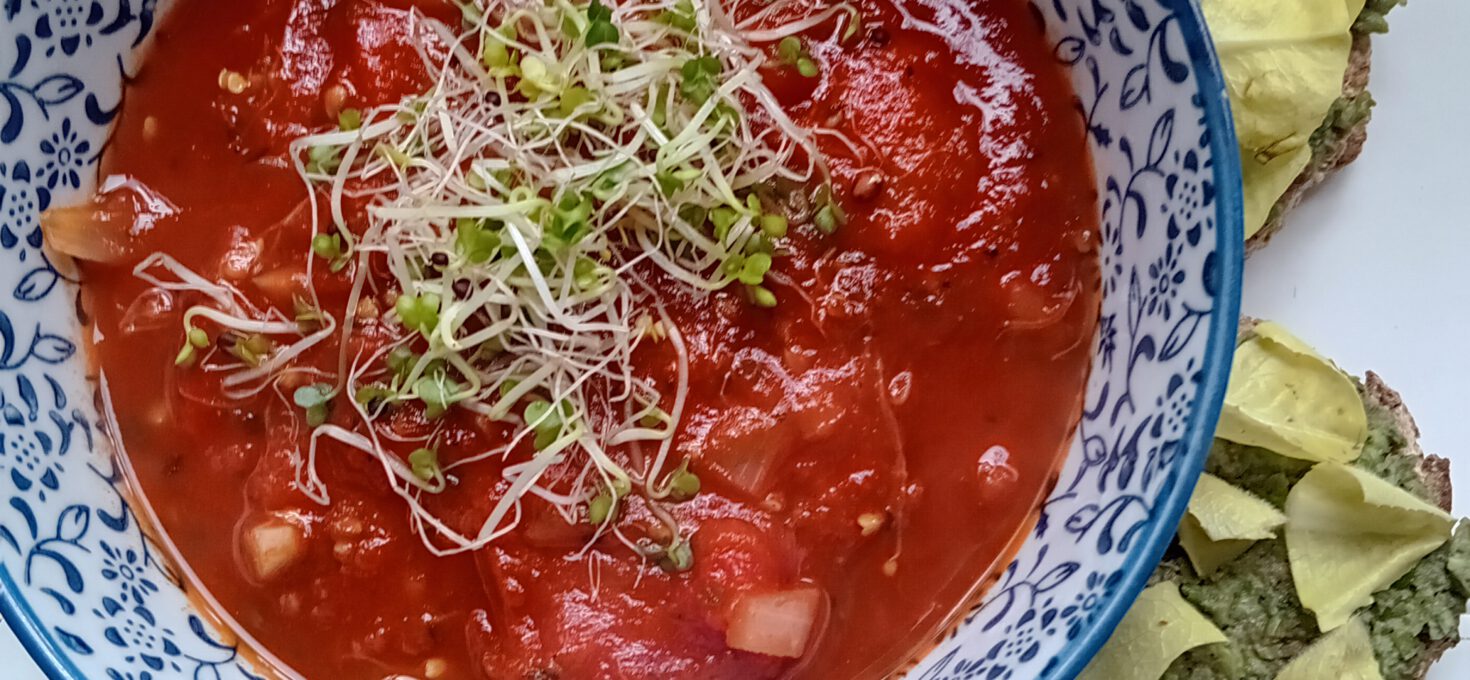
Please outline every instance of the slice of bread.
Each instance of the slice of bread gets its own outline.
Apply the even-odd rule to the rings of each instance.
[[[1367,138],[1367,126],[1372,116],[1365,115],[1351,125],[1339,128],[1331,118],[1314,134],[1312,156],[1305,170],[1299,175],[1273,207],[1264,224],[1246,243],[1247,256],[1264,246],[1283,227],[1286,214],[1296,207],[1308,192],[1358,157]],[[1372,106],[1372,100],[1366,89],[1369,78],[1372,52],[1370,34],[1354,29],[1348,68],[1344,78],[1342,97],[1333,106]]]
[[[1363,387],[1364,396],[1388,410],[1405,442],[1404,446],[1397,451],[1398,455],[1416,458],[1415,468],[1429,500],[1447,512],[1451,511],[1452,497],[1450,462],[1444,458],[1426,454],[1418,444],[1419,430],[1412,416],[1407,409],[1399,393],[1387,386],[1376,373],[1368,371]],[[1421,636],[1424,647],[1414,661],[1412,677],[1421,679],[1425,677],[1430,667],[1447,651],[1455,646],[1460,640],[1458,633],[1442,639],[1430,639],[1426,636]]]
[[[1319,637],[1313,617],[1296,600],[1282,539],[1263,540],[1212,577],[1198,577],[1177,545],[1171,548],[1149,582],[1171,580],[1180,583],[1184,596],[1220,625],[1232,639],[1232,646],[1211,645],[1190,651],[1175,662],[1164,675],[1165,680],[1269,680],[1286,662]],[[1464,596],[1470,596],[1470,583],[1453,561],[1464,556],[1464,536],[1425,558],[1411,573],[1378,595],[1379,602],[1364,612],[1374,632],[1381,662],[1390,664],[1394,672],[1384,674],[1388,680],[1422,680],[1433,663],[1460,641],[1454,622],[1464,610]],[[1359,465],[1449,512],[1451,504],[1450,464],[1446,459],[1426,454],[1418,444],[1419,430],[1398,393],[1387,386],[1378,374],[1368,372],[1358,387],[1374,429]],[[1206,470],[1280,507],[1290,486],[1311,467],[1309,463],[1234,444],[1217,442]],[[1439,618],[1417,615],[1395,619],[1396,606],[1420,607],[1420,613],[1431,604]],[[1239,334],[1243,340],[1257,323],[1247,316],[1240,321]],[[1425,628],[1405,631],[1394,623],[1423,621]],[[1437,590],[1417,599],[1416,589],[1432,583]],[[1228,618],[1215,619],[1215,613],[1224,613]]]

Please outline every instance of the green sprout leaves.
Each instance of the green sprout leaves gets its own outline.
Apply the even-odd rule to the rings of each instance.
[[[747,293],[752,303],[761,308],[773,308],[778,304],[778,300],[772,291],[762,286],[747,286]]]
[[[307,424],[313,428],[323,425],[329,416],[331,400],[335,395],[335,387],[325,382],[300,387],[293,393],[293,400],[296,405],[304,410]]]
[[[306,168],[307,172],[314,174],[335,174],[339,168],[341,163],[341,148],[333,145],[318,145],[308,148]]]
[[[472,264],[482,264],[491,260],[501,250],[502,240],[500,234],[501,224],[491,220],[468,218],[462,218],[456,221],[455,236],[455,248],[458,254]]]
[[[687,457],[674,472],[668,477],[668,487],[669,497],[676,502],[684,502],[692,499],[701,491],[701,482],[699,477],[688,469],[689,461]]]
[[[739,281],[748,285],[758,285],[763,282],[766,274],[772,266],[772,259],[770,255],[762,252],[755,252],[744,258],[743,263],[735,277]]]
[[[408,457],[408,462],[415,477],[423,481],[431,481],[441,476],[442,472],[436,450],[429,448],[419,448],[410,453]]]
[[[795,67],[799,74],[808,78],[814,78],[820,74],[820,70],[816,62],[800,38],[793,36],[787,36],[778,43],[777,50],[777,56],[781,63],[791,67]]]
[[[565,400],[558,402],[559,406],[554,408],[550,402],[542,399],[537,399],[528,403],[523,412],[523,418],[534,434],[534,445],[537,450],[548,448],[561,434],[564,424],[570,420],[572,415],[571,405]]]
[[[361,111],[354,108],[348,108],[342,110],[338,115],[338,121],[339,129],[343,131],[352,131],[360,129],[363,121]]]
[[[620,36],[618,28],[612,23],[612,14],[610,9],[606,7],[598,0],[593,0],[586,11],[589,22],[584,41],[587,47],[594,47],[604,44],[616,44],[619,40]]]
[[[632,484],[628,478],[620,473],[611,479],[608,489],[601,492],[588,501],[587,514],[589,525],[600,526],[616,519],[618,509],[622,500],[632,492]]]
[[[549,212],[549,218],[543,237],[543,243],[554,252],[559,252],[578,243],[592,231],[590,220],[593,212],[593,203],[589,196],[577,193],[568,193],[561,198]]]
[[[696,13],[692,0],[679,0],[673,7],[665,10],[658,16],[658,21],[691,35],[695,33],[698,29]]]
[[[185,341],[175,359],[175,365],[183,367],[192,365],[196,359],[197,351],[207,348],[211,342],[207,333],[201,329],[191,326],[186,326]]]
[[[558,69],[559,65],[554,63],[550,63],[542,57],[532,54],[527,54],[521,58],[519,67],[521,79],[518,84],[518,89],[528,97],[535,97],[559,92],[563,86],[564,78]]]
[[[788,220],[785,216],[777,214],[767,214],[762,216],[759,222],[763,233],[772,238],[781,238],[786,236],[788,232],[789,224]]]
[[[824,186],[817,192],[816,203],[820,206],[813,217],[813,224],[821,233],[830,235],[835,232],[837,228],[846,223],[847,217],[845,212],[837,201],[830,186]]]
[[[423,376],[413,383],[413,394],[425,404],[425,417],[432,420],[442,417],[453,404],[463,398],[461,385],[441,371],[436,371],[431,374]]]
[[[687,571],[693,567],[693,553],[688,540],[677,538],[663,550],[663,554],[658,559],[658,565],[668,573],[678,573]]]
[[[615,498],[611,493],[603,492],[591,499],[588,504],[588,522],[595,526],[599,526],[612,519],[615,508]]]
[[[796,60],[802,57],[805,51],[802,41],[797,36],[787,36],[779,41],[777,51],[778,57],[783,63],[794,64]]]
[[[233,331],[226,331],[219,336],[218,344],[221,348],[247,365],[253,367],[259,366],[263,360],[274,348],[274,343],[268,338],[261,334],[253,334],[245,336]]]
[[[427,292],[419,295],[400,295],[395,302],[395,310],[404,326],[409,329],[418,331],[426,336],[430,335],[438,324],[441,299],[439,295]]]
[[[342,238],[339,233],[328,234],[322,233],[313,237],[311,244],[312,251],[317,256],[328,262],[330,270],[334,273],[341,271],[350,261],[349,255],[344,251]]]
[[[720,60],[712,56],[705,56],[690,59],[683,64],[681,72],[680,92],[691,101],[702,106],[719,88],[719,77],[723,68]]]
[[[380,383],[374,383],[357,388],[354,396],[354,401],[364,408],[369,409],[373,408],[387,400],[397,396],[394,390]]]

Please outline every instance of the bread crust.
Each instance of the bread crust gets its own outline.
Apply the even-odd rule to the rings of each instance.
[[[1308,192],[1358,157],[1367,138],[1367,126],[1372,116],[1368,116],[1358,123],[1342,137],[1315,150],[1307,167],[1288,188],[1273,208],[1266,222],[1259,231],[1246,241],[1246,252],[1248,256],[1266,245],[1272,237],[1283,228],[1286,214],[1296,207]],[[1371,40],[1369,34],[1354,32],[1348,67],[1344,77],[1343,96],[1354,99],[1366,92],[1371,67]]]
[[[1417,467],[1418,475],[1433,496],[1432,500],[1442,509],[1449,513],[1452,503],[1452,493],[1450,473],[1450,462],[1444,458],[1427,454],[1423,451],[1418,442],[1420,432],[1412,416],[1405,406],[1399,393],[1387,386],[1378,374],[1370,371],[1366,374],[1364,391],[1367,396],[1388,410],[1393,416],[1398,430],[1403,436],[1406,444],[1399,454],[1418,458]]]
[[[1446,459],[1424,453],[1418,442],[1419,430],[1398,392],[1388,387],[1377,373],[1369,371],[1365,377],[1364,394],[1389,410],[1406,443],[1399,453],[1405,456],[1417,457],[1416,469],[1421,480],[1432,494],[1437,505],[1447,512],[1451,510],[1452,498],[1450,462]],[[1424,648],[1416,662],[1413,677],[1425,678],[1431,666],[1446,652],[1460,642],[1457,636],[1442,640],[1424,640]]]

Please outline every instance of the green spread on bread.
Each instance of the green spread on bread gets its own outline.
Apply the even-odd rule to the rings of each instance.
[[[1363,34],[1384,33],[1388,31],[1387,15],[1393,8],[1404,4],[1405,0],[1367,0],[1363,8],[1353,26],[1353,32]]]
[[[1275,225],[1290,202],[1282,200],[1304,174],[1325,174],[1355,156],[1357,151],[1342,153],[1351,136],[1368,120],[1374,100],[1360,85],[1366,81],[1367,49],[1366,35],[1387,32],[1386,14],[1403,0],[1298,0],[1284,5],[1253,0],[1201,0],[1201,6],[1221,61],[1241,152],[1246,238],[1252,238],[1269,225]],[[1359,87],[1349,87],[1358,69],[1362,70]]]
[[[1251,236],[1265,224],[1271,209],[1312,160],[1310,140],[1341,93],[1352,45],[1351,28],[1363,6],[1363,0],[1301,0],[1283,5],[1252,0],[1202,0],[1201,5],[1223,69],[1240,148],[1244,187],[1246,237]]]
[[[1091,673],[1123,655],[1137,672],[1112,673],[1109,680],[1292,680],[1302,678],[1417,680],[1440,651],[1458,641],[1458,624],[1470,595],[1470,524],[1454,522],[1443,510],[1443,468],[1434,469],[1417,451],[1412,430],[1379,393],[1387,388],[1349,381],[1366,426],[1350,460],[1331,462],[1322,457],[1287,456],[1265,447],[1217,438],[1206,464],[1207,481],[1200,486],[1181,525],[1180,537],[1150,579],[1151,587],[1167,584],[1211,627],[1222,632],[1227,641],[1193,645],[1164,660],[1140,658],[1145,654],[1168,649],[1135,643],[1119,648],[1111,639],[1087,672]],[[1317,367],[1271,377],[1295,388],[1275,395],[1276,405],[1311,423],[1291,422],[1293,428],[1340,432],[1337,409],[1313,409],[1290,403],[1304,394],[1321,398],[1325,359]],[[1248,542],[1232,557],[1203,565],[1186,538],[1201,515],[1213,516],[1218,537],[1233,532]],[[1231,392],[1235,398],[1252,393],[1234,388],[1251,377],[1251,346],[1262,342],[1306,347],[1273,324],[1261,324],[1241,337],[1246,358],[1236,357]],[[1277,519],[1255,502],[1281,512],[1285,523],[1265,536]],[[1135,608],[1127,616],[1148,621],[1155,614]],[[1239,413],[1261,413],[1259,408],[1236,402]],[[1278,447],[1293,440],[1283,436],[1268,443]],[[1226,507],[1205,510],[1203,503]],[[1148,669],[1164,667],[1161,675]]]

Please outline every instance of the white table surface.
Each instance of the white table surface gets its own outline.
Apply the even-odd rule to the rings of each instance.
[[[1245,313],[1280,321],[1352,373],[1375,370],[1406,399],[1420,425],[1425,450],[1454,460],[1454,487],[1462,491],[1456,513],[1470,516],[1470,399],[1470,197],[1470,53],[1463,42],[1470,33],[1470,2],[1459,0],[1416,0],[1391,14],[1392,33],[1375,38],[1371,90],[1378,101],[1364,155],[1293,214],[1286,230],[1246,265]],[[36,680],[43,677],[7,629],[0,629],[0,676],[8,680]],[[1470,642],[1451,652],[1429,675],[1430,680],[1470,678]]]

